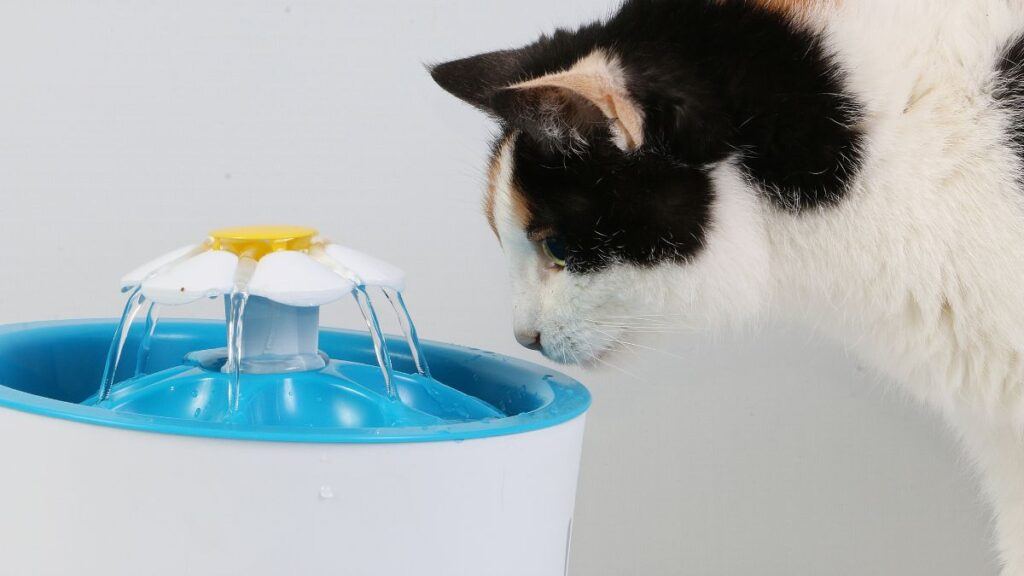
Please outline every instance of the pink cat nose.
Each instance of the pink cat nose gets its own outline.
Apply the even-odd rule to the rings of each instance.
[[[535,331],[516,331],[515,334],[517,341],[523,346],[529,349],[538,351],[542,349],[541,342],[541,336],[539,332]]]

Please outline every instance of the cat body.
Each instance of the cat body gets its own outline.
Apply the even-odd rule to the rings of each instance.
[[[830,0],[818,1],[634,0],[606,22],[543,38],[533,45],[443,64],[432,71],[441,86],[496,117],[503,127],[491,165],[486,209],[511,267],[517,339],[558,361],[596,363],[651,314],[665,314],[684,326],[709,330],[748,325],[769,315],[798,320],[834,337],[902,385],[909,394],[944,414],[977,464],[995,512],[997,544],[1006,576],[1024,576],[1024,166],[1024,2],[1005,0]]]

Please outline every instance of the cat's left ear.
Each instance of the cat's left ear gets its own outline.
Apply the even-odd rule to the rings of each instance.
[[[603,50],[596,50],[566,70],[503,85],[496,79],[515,72],[518,51],[503,51],[440,65],[431,70],[435,80],[448,91],[478,107],[497,115],[512,125],[529,133],[536,139],[562,149],[572,148],[578,142],[584,142],[596,127],[607,127],[616,145],[624,151],[634,151],[643,145],[643,111],[627,90],[626,74],[618,60]]]

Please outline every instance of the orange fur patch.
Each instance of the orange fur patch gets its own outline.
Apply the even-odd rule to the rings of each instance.
[[[795,17],[799,17],[804,15],[813,8],[820,5],[834,3],[836,0],[749,0],[752,4],[771,11],[784,14]]]
[[[483,208],[488,224],[497,237],[498,234],[495,217],[495,209],[497,189],[497,180],[500,173],[500,150],[503,144],[498,147],[498,151],[494,153],[490,161],[488,169],[488,176],[486,190],[483,202]]]
[[[502,161],[506,147],[513,146],[516,135],[513,133],[505,138],[496,146],[495,151],[490,160],[488,168],[488,179],[483,204],[484,212],[491,229],[500,240],[495,216],[498,188],[502,183],[500,181],[503,170]],[[509,182],[509,192],[511,205],[510,209],[518,225],[524,228],[529,224],[530,212],[526,200],[514,183]]]
[[[511,210],[517,224],[524,229],[528,226],[530,222],[531,212],[525,198],[516,185],[510,184],[510,193],[512,205]]]

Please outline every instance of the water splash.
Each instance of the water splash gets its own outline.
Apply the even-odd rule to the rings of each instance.
[[[156,330],[159,319],[159,315],[160,309],[158,303],[150,303],[146,317],[145,332],[141,340],[138,348],[136,366],[134,375],[139,376],[145,373],[151,349],[152,340]]]
[[[384,378],[386,391],[389,399],[394,400],[398,399],[397,391],[394,384],[394,378],[392,362],[383,333],[380,326],[379,320],[371,299],[364,286],[358,286],[352,293],[359,306],[372,338],[376,356]]]
[[[391,304],[396,314],[400,326],[408,344],[417,372],[424,377],[430,377],[429,367],[426,362],[426,358],[420,343],[415,325],[408,310],[401,291],[393,291],[382,287],[382,292]]]
[[[106,360],[97,398],[99,402],[107,400],[116,381],[116,376],[126,341],[133,323],[138,313],[144,305],[145,300],[140,287],[133,288],[127,301],[117,328],[113,336]]]

